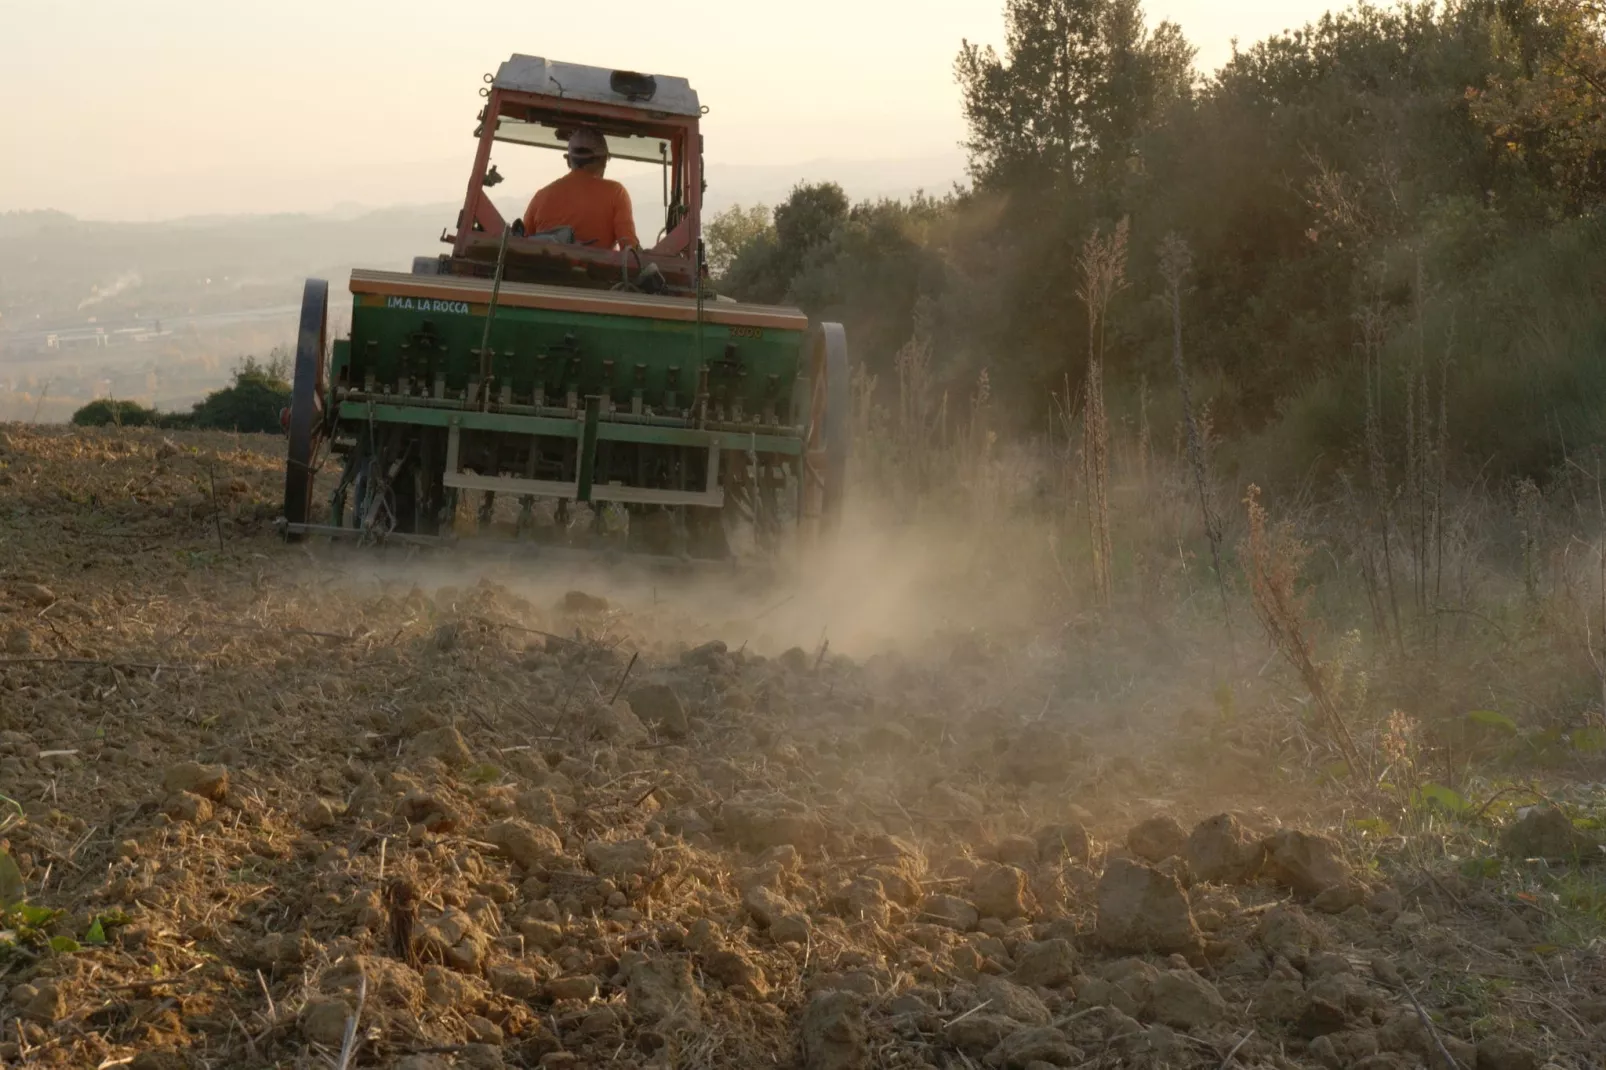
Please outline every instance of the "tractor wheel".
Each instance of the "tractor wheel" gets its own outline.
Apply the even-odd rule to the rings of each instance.
[[[284,420],[288,434],[288,450],[283,511],[287,524],[306,524],[310,520],[314,478],[313,461],[324,429],[323,394],[325,366],[324,361],[327,325],[328,284],[325,280],[309,279],[305,283],[293,377],[291,402]],[[302,537],[286,530],[287,541],[299,541]]]
[[[817,521],[820,533],[832,531],[840,521],[843,507],[850,438],[851,401],[846,338],[844,328],[839,323],[824,323],[811,333],[808,347],[811,396],[804,457],[803,489],[803,516]]]

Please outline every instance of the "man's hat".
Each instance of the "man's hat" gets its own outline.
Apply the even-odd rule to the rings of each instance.
[[[593,127],[579,127],[572,132],[567,143],[566,159],[573,165],[583,165],[599,159],[608,159],[609,153],[606,138]]]

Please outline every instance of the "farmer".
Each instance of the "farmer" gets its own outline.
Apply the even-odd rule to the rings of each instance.
[[[565,155],[570,168],[568,173],[538,191],[532,199],[523,218],[524,234],[534,236],[564,227],[572,228],[576,243],[606,249],[639,247],[629,194],[621,184],[603,177],[609,158],[608,142],[599,131],[591,127],[579,127],[569,138]]]

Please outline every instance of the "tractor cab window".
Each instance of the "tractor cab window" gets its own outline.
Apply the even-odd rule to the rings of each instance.
[[[538,122],[530,122],[503,115],[499,120],[495,137],[497,141],[537,146],[562,152],[566,147],[568,130]],[[666,139],[633,134],[604,132],[611,157],[616,160],[629,160],[658,165],[670,156],[670,145]]]
[[[652,244],[661,239],[685,216],[683,179],[675,163],[673,146],[667,138],[616,130],[603,130],[611,158],[607,176],[625,185],[631,196],[642,241]],[[563,157],[572,123],[504,115],[498,118],[494,141],[551,150],[533,166],[520,166],[527,157],[500,158],[498,172],[504,182],[488,192],[505,219],[521,217],[530,198],[538,188],[562,175],[568,167]]]

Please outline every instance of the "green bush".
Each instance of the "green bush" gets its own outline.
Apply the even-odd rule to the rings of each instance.
[[[75,411],[70,421],[75,425],[89,427],[120,426],[134,427],[159,425],[161,414],[154,409],[143,406],[135,402],[112,399],[98,399]]]
[[[78,426],[97,427],[107,426],[216,429],[252,433],[281,433],[280,412],[290,404],[291,388],[288,378],[290,363],[288,355],[276,348],[265,363],[248,356],[234,371],[231,384],[209,394],[188,413],[163,413],[132,401],[100,398],[74,412],[72,423]]]
[[[276,433],[281,431],[280,412],[290,404],[291,387],[287,379],[289,364],[285,356],[276,352],[265,365],[249,357],[235,370],[232,385],[208,394],[204,400],[196,404],[190,419],[193,427],[255,433]]]

